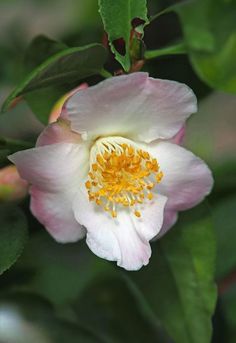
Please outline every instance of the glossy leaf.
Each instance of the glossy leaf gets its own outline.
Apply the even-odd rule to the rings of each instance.
[[[43,35],[39,35],[34,38],[28,47],[25,54],[24,63],[25,70],[28,72],[32,71],[32,70],[52,56],[59,52],[69,48],[67,45],[61,42],[58,42],[47,37]]]
[[[114,53],[117,60],[121,64],[125,71],[128,71],[130,68],[130,58],[129,54],[131,30],[135,24],[136,19],[139,25],[135,28],[142,36],[144,25],[148,23],[147,15],[146,0],[118,0],[114,1],[104,0],[99,0],[100,12],[103,22],[104,28],[107,33],[112,52]]]
[[[149,311],[159,318],[167,331],[175,343],[209,343],[211,338],[212,330],[211,319],[214,309],[216,298],[216,290],[213,282],[214,277],[215,242],[211,222],[208,215],[200,209],[190,211],[182,215],[179,224],[157,243],[153,243],[153,253],[149,265],[138,273],[127,275],[131,283],[136,290],[137,298],[143,303],[143,297],[149,307]]]
[[[1,274],[12,266],[16,261],[21,254],[23,250],[27,240],[28,235],[26,218],[22,212],[18,208],[11,206],[1,205],[0,208],[0,274]]]
[[[20,95],[24,95],[32,91],[53,86],[59,86],[64,84],[68,84],[76,82],[86,77],[99,73],[103,66],[106,56],[106,52],[102,45],[98,44],[92,44],[87,46],[66,49],[57,53],[41,64],[28,75],[16,88],[9,96],[3,104],[2,111],[6,111],[9,107],[13,99]],[[38,99],[39,103],[42,99]]]

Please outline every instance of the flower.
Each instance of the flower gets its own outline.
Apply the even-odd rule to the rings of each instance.
[[[28,185],[26,181],[20,178],[20,176],[15,166],[11,165],[10,165],[0,169],[0,201],[12,201],[19,200],[25,197],[28,191]]]
[[[31,182],[31,211],[58,242],[73,242],[86,236],[87,245],[97,255],[108,260],[117,261],[118,265],[128,270],[137,270],[148,263],[151,253],[150,240],[164,234],[176,221],[178,212],[195,206],[210,192],[213,182],[211,172],[204,162],[176,143],[180,142],[185,121],[197,109],[196,98],[190,88],[177,82],[150,78],[147,73],[139,72],[128,75],[124,75],[110,78],[94,86],[75,93],[64,104],[61,115],[57,122],[49,125],[38,138],[35,148],[15,153],[8,158],[16,164],[22,178]]]

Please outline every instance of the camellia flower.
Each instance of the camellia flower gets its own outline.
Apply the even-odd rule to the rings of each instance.
[[[210,192],[213,182],[211,173],[204,162],[177,144],[182,139],[184,122],[197,108],[196,99],[190,88],[177,82],[150,78],[146,73],[140,72],[116,77],[105,80],[97,85],[74,93],[65,103],[60,117],[57,122],[49,125],[39,137],[35,148],[15,153],[8,158],[16,164],[21,176],[31,183],[31,211],[58,242],[73,242],[85,236],[89,248],[98,256],[113,261],[128,270],[136,270],[148,263],[151,253],[150,240],[160,236],[176,222],[178,212],[195,206]]]

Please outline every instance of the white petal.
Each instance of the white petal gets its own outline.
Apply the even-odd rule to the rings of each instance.
[[[157,158],[160,168],[164,174],[163,178],[158,187],[160,193],[168,197],[168,208],[176,211],[185,210],[194,206],[200,202],[210,193],[213,184],[213,180],[211,172],[207,165],[199,158],[189,151],[177,145],[167,142],[159,142],[144,147],[153,157]]]
[[[151,254],[151,250],[149,240],[156,236],[162,225],[164,208],[167,198],[160,195],[141,209],[142,217],[138,218],[128,210],[118,209],[118,215],[115,219],[101,208],[92,202],[88,201],[87,193],[84,187],[81,187],[74,201],[74,210],[75,216],[78,222],[86,227],[87,231],[87,243],[91,250],[97,255],[103,258],[113,261],[117,261],[118,265],[128,270],[137,270],[148,263]]]
[[[54,193],[43,192],[36,188],[37,187],[32,186],[30,191],[31,195],[31,203],[30,207],[33,214],[45,227],[55,240],[62,243],[69,242],[74,242],[84,237],[85,233],[85,229],[77,222],[74,216],[72,209],[72,204],[75,194],[75,189],[68,189],[67,191]]]
[[[81,139],[79,135],[74,132],[70,130],[69,122],[65,120],[57,120],[59,121],[50,124],[45,128],[39,136],[37,140],[36,145],[37,147],[47,145],[66,142],[64,143],[73,143],[77,144],[81,143]]]
[[[97,85],[81,91],[75,94],[66,102],[64,110],[66,112],[71,123],[71,128],[82,135],[83,139],[91,139],[101,136],[111,135],[125,136],[135,140],[150,142],[159,138],[168,139],[174,136],[179,131],[190,114],[196,112],[196,98],[191,89],[185,85],[174,81],[164,80],[149,78],[147,73],[138,72],[132,74],[114,77],[106,80]]]
[[[9,159],[16,165],[21,177],[37,187],[41,190],[48,192],[62,191],[63,190],[73,186],[76,187],[81,179],[87,172],[86,166],[88,167],[89,158],[88,151],[84,145],[65,143],[58,143],[21,151],[9,156]],[[84,165],[87,160],[87,165]]]
[[[89,159],[87,148],[83,145],[64,143],[59,143],[36,148],[19,152],[10,156],[10,160],[15,163],[22,178],[26,180],[33,185],[31,188],[31,210],[34,215],[46,228],[55,239],[60,242],[72,242],[84,237],[84,230],[80,224],[76,221],[72,208],[73,201],[80,184],[81,179],[84,178],[88,171]]]

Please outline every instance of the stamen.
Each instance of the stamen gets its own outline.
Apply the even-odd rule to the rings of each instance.
[[[156,185],[162,181],[163,174],[156,159],[151,157],[149,153],[140,149],[132,142],[126,139],[116,137],[108,139],[102,139],[95,144],[91,153],[91,166],[88,175],[88,179],[85,183],[90,201],[94,201],[97,205],[102,207],[105,211],[109,212],[113,218],[117,218],[119,207],[133,207],[133,212],[136,217],[141,218],[141,212],[137,210],[137,206],[144,203],[146,198],[149,201],[153,199]]]
[[[140,212],[136,210],[134,213],[136,217],[137,215],[138,218],[141,217],[141,213]]]

